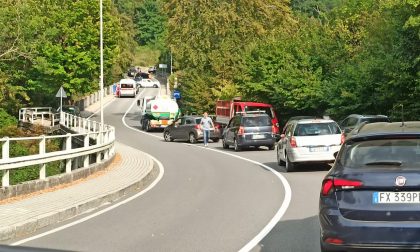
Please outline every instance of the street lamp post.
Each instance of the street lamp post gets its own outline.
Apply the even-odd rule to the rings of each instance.
[[[104,84],[103,81],[104,81],[103,74],[103,7],[102,0],[100,0],[100,120],[101,126],[102,128],[104,123],[103,112],[103,98],[104,94],[103,89]]]

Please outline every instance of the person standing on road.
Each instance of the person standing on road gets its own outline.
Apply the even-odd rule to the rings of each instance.
[[[200,124],[203,131],[203,135],[204,145],[207,146],[208,146],[208,143],[210,134],[210,130],[214,128],[214,125],[212,119],[209,117],[207,112],[206,111],[203,115],[203,117],[201,120]]]

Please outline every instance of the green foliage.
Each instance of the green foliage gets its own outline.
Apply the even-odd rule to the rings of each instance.
[[[14,117],[10,115],[2,108],[0,108],[0,132],[1,130],[2,129],[11,126],[16,126],[17,124],[17,119]]]
[[[147,45],[152,46],[156,48],[162,48],[164,40],[163,40],[166,30],[166,26],[167,18],[163,13],[159,1],[153,0],[144,0],[142,4],[138,7],[135,10],[134,22],[136,27],[137,33],[135,37],[137,42],[141,45]]]

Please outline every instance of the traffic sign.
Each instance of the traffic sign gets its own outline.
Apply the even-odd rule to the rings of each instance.
[[[181,97],[181,92],[177,90],[174,90],[173,95],[174,98],[176,99],[180,99]]]
[[[159,68],[164,69],[168,68],[167,67],[167,64],[159,64]]]
[[[56,95],[57,98],[67,98],[66,92],[65,91],[62,86],[61,86]]]

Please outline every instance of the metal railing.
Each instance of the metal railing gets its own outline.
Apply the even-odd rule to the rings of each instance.
[[[51,127],[59,123],[71,131],[77,133],[69,133],[65,135],[60,135],[12,138],[6,137],[0,139],[0,143],[2,151],[0,162],[0,171],[2,171],[2,187],[10,186],[10,170],[22,168],[35,165],[39,165],[39,179],[46,179],[46,165],[52,162],[65,160],[65,172],[69,174],[72,170],[72,162],[77,158],[82,158],[83,167],[87,167],[90,165],[89,156],[95,153],[97,163],[107,160],[114,155],[115,151],[114,145],[115,135],[115,128],[109,125],[101,125],[100,123],[84,118],[79,117],[63,112],[60,113],[59,121],[57,120],[57,113],[53,113],[52,108],[25,108],[20,110],[19,115],[19,120],[32,123],[36,120],[40,119],[47,122],[51,119]],[[10,157],[10,142],[17,143],[22,141],[33,141],[38,142],[38,153],[15,157]],[[57,151],[47,152],[46,144],[48,139],[64,139],[62,149]],[[77,139],[82,141],[82,147],[75,146],[72,142]]]

